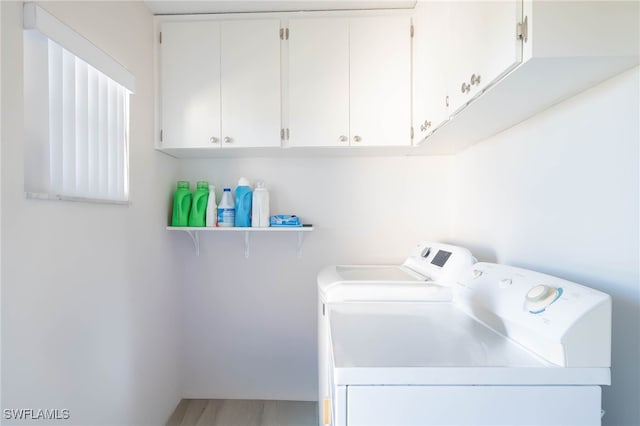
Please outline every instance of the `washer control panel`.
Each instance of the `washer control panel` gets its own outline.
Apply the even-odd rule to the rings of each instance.
[[[557,364],[568,363],[568,352],[566,345],[570,344],[578,347],[572,349],[583,354],[598,353],[599,363],[606,363],[607,356],[601,348],[607,348],[610,356],[611,316],[611,297],[600,291],[549,275],[510,266],[490,263],[476,263],[455,283],[453,302],[471,315],[503,334],[540,353]],[[597,336],[601,336],[600,343]]]
[[[577,316],[596,303],[610,297],[596,290],[552,276],[511,266],[487,263],[477,263],[457,282],[458,294],[461,302],[484,305],[497,313],[505,315],[518,315],[522,312],[537,315],[551,310],[555,311],[554,318]]]

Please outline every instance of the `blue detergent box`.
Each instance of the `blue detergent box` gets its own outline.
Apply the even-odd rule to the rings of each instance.
[[[292,215],[275,215],[270,217],[270,227],[301,227],[302,225],[298,216]]]

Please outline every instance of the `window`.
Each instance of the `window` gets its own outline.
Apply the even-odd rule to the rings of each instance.
[[[129,140],[129,97],[133,92],[134,80],[130,73],[114,60],[78,34],[36,5],[27,2],[24,7],[25,32],[24,36],[25,154],[25,190],[28,196],[33,198],[127,202],[129,189],[128,152]]]

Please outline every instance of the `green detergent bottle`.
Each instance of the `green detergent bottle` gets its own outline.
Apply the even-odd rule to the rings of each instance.
[[[192,200],[192,195],[189,189],[190,185],[188,181],[177,181],[177,188],[174,197],[172,219],[171,225],[177,227],[181,226],[185,227],[188,226],[190,209]]]
[[[206,224],[206,207],[208,202],[209,190],[208,182],[204,181],[198,181],[193,197],[193,200],[188,223],[190,227],[204,227]]]

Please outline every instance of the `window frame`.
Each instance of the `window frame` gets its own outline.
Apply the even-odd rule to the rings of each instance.
[[[82,36],[34,3],[25,3],[23,7],[25,54],[25,196],[30,199],[75,201],[117,204],[129,204],[130,190],[129,162],[130,158],[130,96],[135,93],[135,78],[130,72],[110,56]],[[123,96],[118,97],[117,105],[122,107],[123,121],[118,129],[123,131],[123,140],[119,134],[116,145],[118,152],[115,157],[120,167],[116,167],[115,177],[109,174],[115,169],[109,164],[108,181],[118,181],[118,189],[114,192],[100,191],[100,184],[95,191],[86,190],[84,195],[79,193],[78,187],[65,189],[64,185],[58,185],[61,190],[55,190],[51,170],[51,162],[55,161],[51,156],[52,144],[51,127],[48,122],[50,116],[49,71],[49,50],[52,42],[74,57],[74,61],[79,59],[81,68],[86,65],[116,83]],[[96,168],[89,170],[91,161],[87,156],[86,170],[79,171],[77,164],[73,176],[74,183],[84,172],[93,183],[90,187],[96,188],[95,182],[101,178]],[[87,149],[89,139],[73,136],[70,143],[74,144],[75,149]],[[76,108],[76,104],[89,123],[89,103],[75,100],[72,108]],[[47,125],[38,125],[37,120],[47,116]],[[73,73],[74,83],[78,86],[79,76]],[[108,108],[110,102],[106,99],[100,107]],[[65,168],[61,160],[57,168]],[[27,62],[31,68],[26,70]],[[113,127],[110,123],[106,128]],[[105,147],[98,145],[100,150]],[[108,82],[110,88],[114,85]]]

